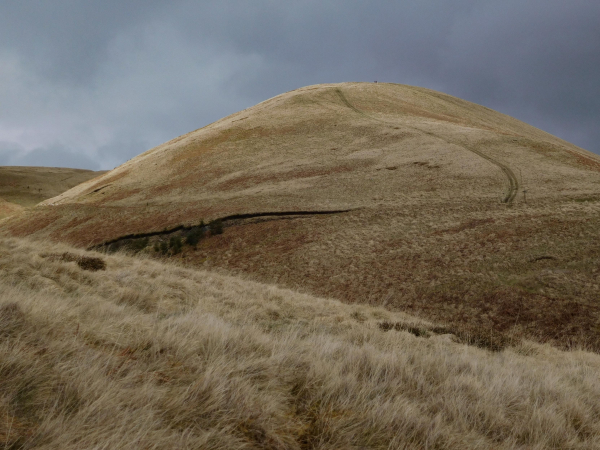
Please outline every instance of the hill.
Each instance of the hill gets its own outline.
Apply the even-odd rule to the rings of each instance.
[[[218,267],[263,281],[349,302],[379,305],[450,325],[569,346],[581,345],[600,350],[597,268],[600,261],[598,208],[600,199],[600,161],[597,156],[517,120],[484,107],[431,90],[394,84],[347,83],[306,87],[276,97],[152,149],[100,177],[81,184],[2,224],[5,234],[48,238],[80,246],[124,246],[158,256],[171,240],[176,250],[168,251],[191,266]],[[221,219],[225,231],[179,251],[177,242],[202,222]]]
[[[23,208],[34,206],[44,200],[54,197],[83,182],[105,173],[105,171],[96,172],[88,170],[61,168],[36,167],[5,166],[0,168],[0,219],[23,211]]]
[[[386,448],[503,449],[555,448],[588,449],[600,447],[600,355],[580,351],[566,352],[532,342],[477,340],[408,315],[365,305],[348,305],[245,280],[148,259],[81,251],[64,245],[0,238],[0,439],[5,448],[116,449],[170,449],[177,448],[228,449],[382,449]]]

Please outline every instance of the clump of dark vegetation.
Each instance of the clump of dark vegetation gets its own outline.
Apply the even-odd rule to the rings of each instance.
[[[205,233],[204,229],[205,227],[204,221],[200,221],[202,222],[197,226],[192,227],[185,236],[185,243],[195,248],[200,240],[204,237]]]
[[[164,255],[166,255],[168,252],[168,246],[167,242],[164,241],[160,243],[160,252]]]
[[[181,252],[183,246],[181,236],[172,236],[169,241],[169,245],[171,252],[173,255],[177,254]]]
[[[535,257],[529,260],[529,262],[535,262],[545,260],[556,260],[557,258],[553,256],[547,255],[543,255],[541,256]]]
[[[76,262],[81,269],[91,271],[97,271],[106,269],[106,263],[102,258],[96,257],[82,256],[67,252],[61,254],[59,259],[63,261],[70,262]]]
[[[405,324],[400,322],[389,322],[385,321],[378,324],[379,328],[383,331],[388,331],[392,330],[401,331],[407,331],[414,335],[418,337],[428,337],[432,334],[426,329],[417,327],[409,324]]]
[[[406,331],[418,337],[430,337],[435,335],[450,334],[454,335],[456,341],[465,344],[474,346],[492,351],[500,351],[507,347],[511,344],[511,340],[506,336],[498,333],[494,334],[489,330],[470,328],[464,328],[458,329],[440,326],[428,327],[419,326],[398,322],[391,322],[385,321],[378,323],[379,328],[385,332],[392,330],[399,331]]]
[[[123,238],[111,243],[104,244],[98,247],[109,253],[113,253],[123,249],[127,251],[137,253],[144,250],[150,246],[150,250],[156,254],[167,255],[176,255],[182,252],[185,246],[196,248],[199,242],[207,236],[207,231],[211,237],[225,232],[222,219],[216,219],[207,224],[203,220],[197,225],[189,227],[179,227],[178,229],[169,231],[166,227],[162,232],[156,233],[152,233],[144,237],[133,237]],[[153,235],[157,238],[148,237]]]
[[[143,250],[148,246],[149,242],[149,238],[147,236],[146,238],[130,240],[127,244],[127,249],[136,252],[136,253]]]
[[[158,240],[154,242],[153,247],[154,252],[164,255],[169,255],[167,254],[176,255],[181,253],[185,245],[196,248],[201,239],[205,238],[205,232],[206,226],[202,220],[199,225],[191,227],[180,234],[171,235],[168,241],[164,240]]]
[[[210,234],[213,235],[218,235],[223,233],[223,223],[221,219],[217,219],[210,222],[209,225]]]

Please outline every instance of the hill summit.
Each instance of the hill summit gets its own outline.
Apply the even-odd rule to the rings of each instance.
[[[343,210],[384,205],[394,207],[409,203],[452,203],[457,201],[512,202],[524,200],[520,188],[529,188],[531,197],[551,197],[562,192],[585,192],[594,190],[600,163],[594,155],[519,121],[481,106],[427,89],[384,83],[344,83],[306,87],[280,95],[148,151],[107,173],[45,202],[32,213],[39,225],[24,228],[22,233],[46,235],[80,245],[98,244],[124,235],[158,230],[195,222],[200,218],[211,219],[236,214],[304,210]]]
[[[3,223],[2,230],[13,235],[48,238],[88,247],[147,238],[139,248],[154,255],[167,239],[182,237],[182,232],[205,221],[221,220],[226,232],[173,252],[187,264],[243,272],[253,278],[351,302],[370,303],[398,309],[435,320],[571,345],[576,342],[600,347],[596,326],[600,318],[599,287],[594,273],[600,263],[597,235],[600,194],[600,159],[593,154],[520,121],[484,107],[428,89],[387,83],[342,83],[304,87],[270,99],[145,152],[108,173],[81,184]]]

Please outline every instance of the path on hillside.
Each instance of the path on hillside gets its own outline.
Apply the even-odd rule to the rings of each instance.
[[[462,147],[495,165],[504,173],[508,181],[508,190],[503,200],[504,203],[512,203],[518,193],[519,185],[518,180],[516,176],[509,166],[476,149],[461,142],[448,139],[417,127],[405,125],[403,127],[410,128],[438,139],[442,139],[446,142]],[[391,122],[372,116],[357,108],[349,101],[340,88],[335,88],[336,91],[342,103],[355,112],[367,118],[389,125]]]

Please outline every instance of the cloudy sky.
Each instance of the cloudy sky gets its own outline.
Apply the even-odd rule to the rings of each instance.
[[[594,152],[600,153],[600,4],[599,0],[440,0],[374,1],[344,0],[253,1],[129,0],[3,0],[0,4],[0,165],[33,165],[109,169],[158,144],[281,93],[310,84],[349,81],[383,81],[421,86],[439,90],[509,114]]]

